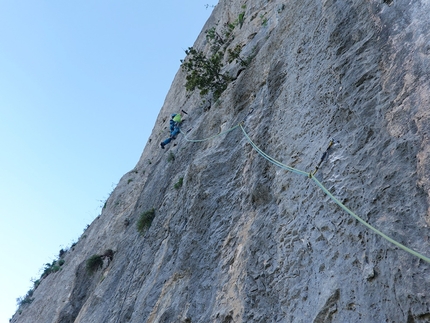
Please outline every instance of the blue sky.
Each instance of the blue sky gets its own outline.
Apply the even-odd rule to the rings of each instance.
[[[39,278],[44,265],[56,258],[60,249],[70,246],[99,213],[104,202],[122,175],[133,168],[139,159],[174,76],[178,70],[186,48],[192,45],[218,0],[148,2],[141,0],[120,0],[29,1],[0,0],[0,246],[2,256],[0,266],[0,323],[9,321],[16,309],[16,298],[24,296],[32,286],[31,278]]]

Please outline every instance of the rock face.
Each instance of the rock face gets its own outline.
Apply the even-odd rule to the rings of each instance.
[[[241,55],[254,57],[248,67],[242,71],[236,62],[226,65],[225,70],[235,77],[216,103],[202,100],[197,92],[187,96],[184,71],[178,71],[141,158],[134,169],[125,175],[109,198],[102,213],[89,227],[76,245],[65,253],[63,269],[44,278],[34,292],[32,303],[21,308],[11,321],[15,323],[55,323],[220,322],[430,322],[430,264],[400,249],[359,223],[330,200],[312,180],[271,164],[249,145],[240,128],[209,140],[195,143],[186,141],[182,134],[162,151],[159,144],[168,134],[169,115],[183,108],[187,113],[183,127],[190,139],[207,138],[233,127],[243,120],[251,139],[266,153],[281,162],[307,172],[314,170],[332,137],[335,141],[315,176],[341,202],[379,230],[423,255],[430,256],[429,230],[430,218],[430,81],[430,5],[429,1],[379,0],[290,0],[221,0],[193,46],[208,51],[204,30],[234,22],[244,12],[242,28],[236,25],[231,49],[240,42],[244,45]],[[92,254],[102,254],[107,248],[115,251],[112,262],[105,259],[103,267],[91,275],[84,266]],[[141,213],[154,208],[155,217],[150,228],[141,235],[135,227]]]

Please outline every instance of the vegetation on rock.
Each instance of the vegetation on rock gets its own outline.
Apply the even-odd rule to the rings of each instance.
[[[92,274],[95,272],[103,266],[103,262],[102,258],[103,256],[95,254],[94,253],[86,262],[86,268],[89,273]]]
[[[146,211],[141,214],[137,223],[137,230],[141,233],[142,233],[150,227],[154,218],[155,218],[155,209],[153,208],[151,209]]]
[[[234,39],[234,30],[239,24],[240,28],[243,26],[245,12],[241,12],[237,20],[233,23],[228,23],[223,29],[220,35],[217,31],[216,27],[209,29],[205,32],[207,41],[210,45],[210,51],[207,56],[204,52],[193,47],[189,47],[185,52],[187,56],[185,60],[181,60],[183,70],[187,73],[185,86],[187,91],[193,91],[196,89],[200,90],[200,95],[204,96],[211,93],[216,101],[221,95],[228,85],[234,79],[228,72],[223,70],[224,66],[223,62],[232,63],[234,60],[244,67],[248,66],[253,57],[242,58],[240,54],[244,45],[238,43],[233,49],[228,48]]]
[[[177,183],[175,183],[174,188],[176,189],[180,189],[182,187],[183,183],[183,177],[179,178],[179,179]]]

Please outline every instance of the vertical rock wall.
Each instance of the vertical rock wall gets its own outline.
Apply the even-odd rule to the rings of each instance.
[[[310,179],[286,171],[268,162],[250,146],[239,128],[207,141],[196,143],[189,142],[181,135],[163,151],[158,145],[168,133],[168,117],[181,108],[188,112],[183,128],[189,138],[206,138],[231,128],[244,120],[244,127],[254,142],[269,155],[283,163],[308,172],[314,169],[332,137],[336,141],[315,176],[342,202],[365,220],[392,238],[429,257],[430,187],[429,96],[430,26],[428,1],[377,0],[365,1],[351,0],[303,1],[221,0],[202,31],[234,21],[245,11],[243,26],[234,30],[236,36],[230,47],[243,43],[242,56],[254,55],[250,65],[242,71],[235,62],[225,67],[235,78],[217,103],[202,100],[196,92],[189,97],[184,89],[185,73],[178,71],[147,145],[136,167],[124,176],[108,200],[101,216],[95,220],[73,248],[66,253],[64,269],[45,278],[34,292],[34,301],[13,317],[12,322],[110,322],[114,323],[161,322],[409,322],[430,322],[430,287],[429,264],[396,247],[372,232],[339,208]],[[86,273],[85,262],[93,254],[100,254],[107,249],[115,250],[114,259],[93,275]],[[156,216],[149,230],[142,235],[136,231],[139,214],[153,208]],[[208,49],[203,32],[194,44],[196,48]],[[182,188],[173,187],[183,178]]]

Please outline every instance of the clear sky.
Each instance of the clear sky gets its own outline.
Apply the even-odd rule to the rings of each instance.
[[[187,48],[192,45],[218,0],[151,1],[139,0],[37,0],[0,0],[0,259],[0,323],[8,322],[16,310],[16,298],[24,296],[33,285],[31,279],[39,278],[45,263],[49,263],[57,257],[60,249],[69,247],[100,212],[102,205],[121,177],[136,165],[151,132],[156,118]]]

